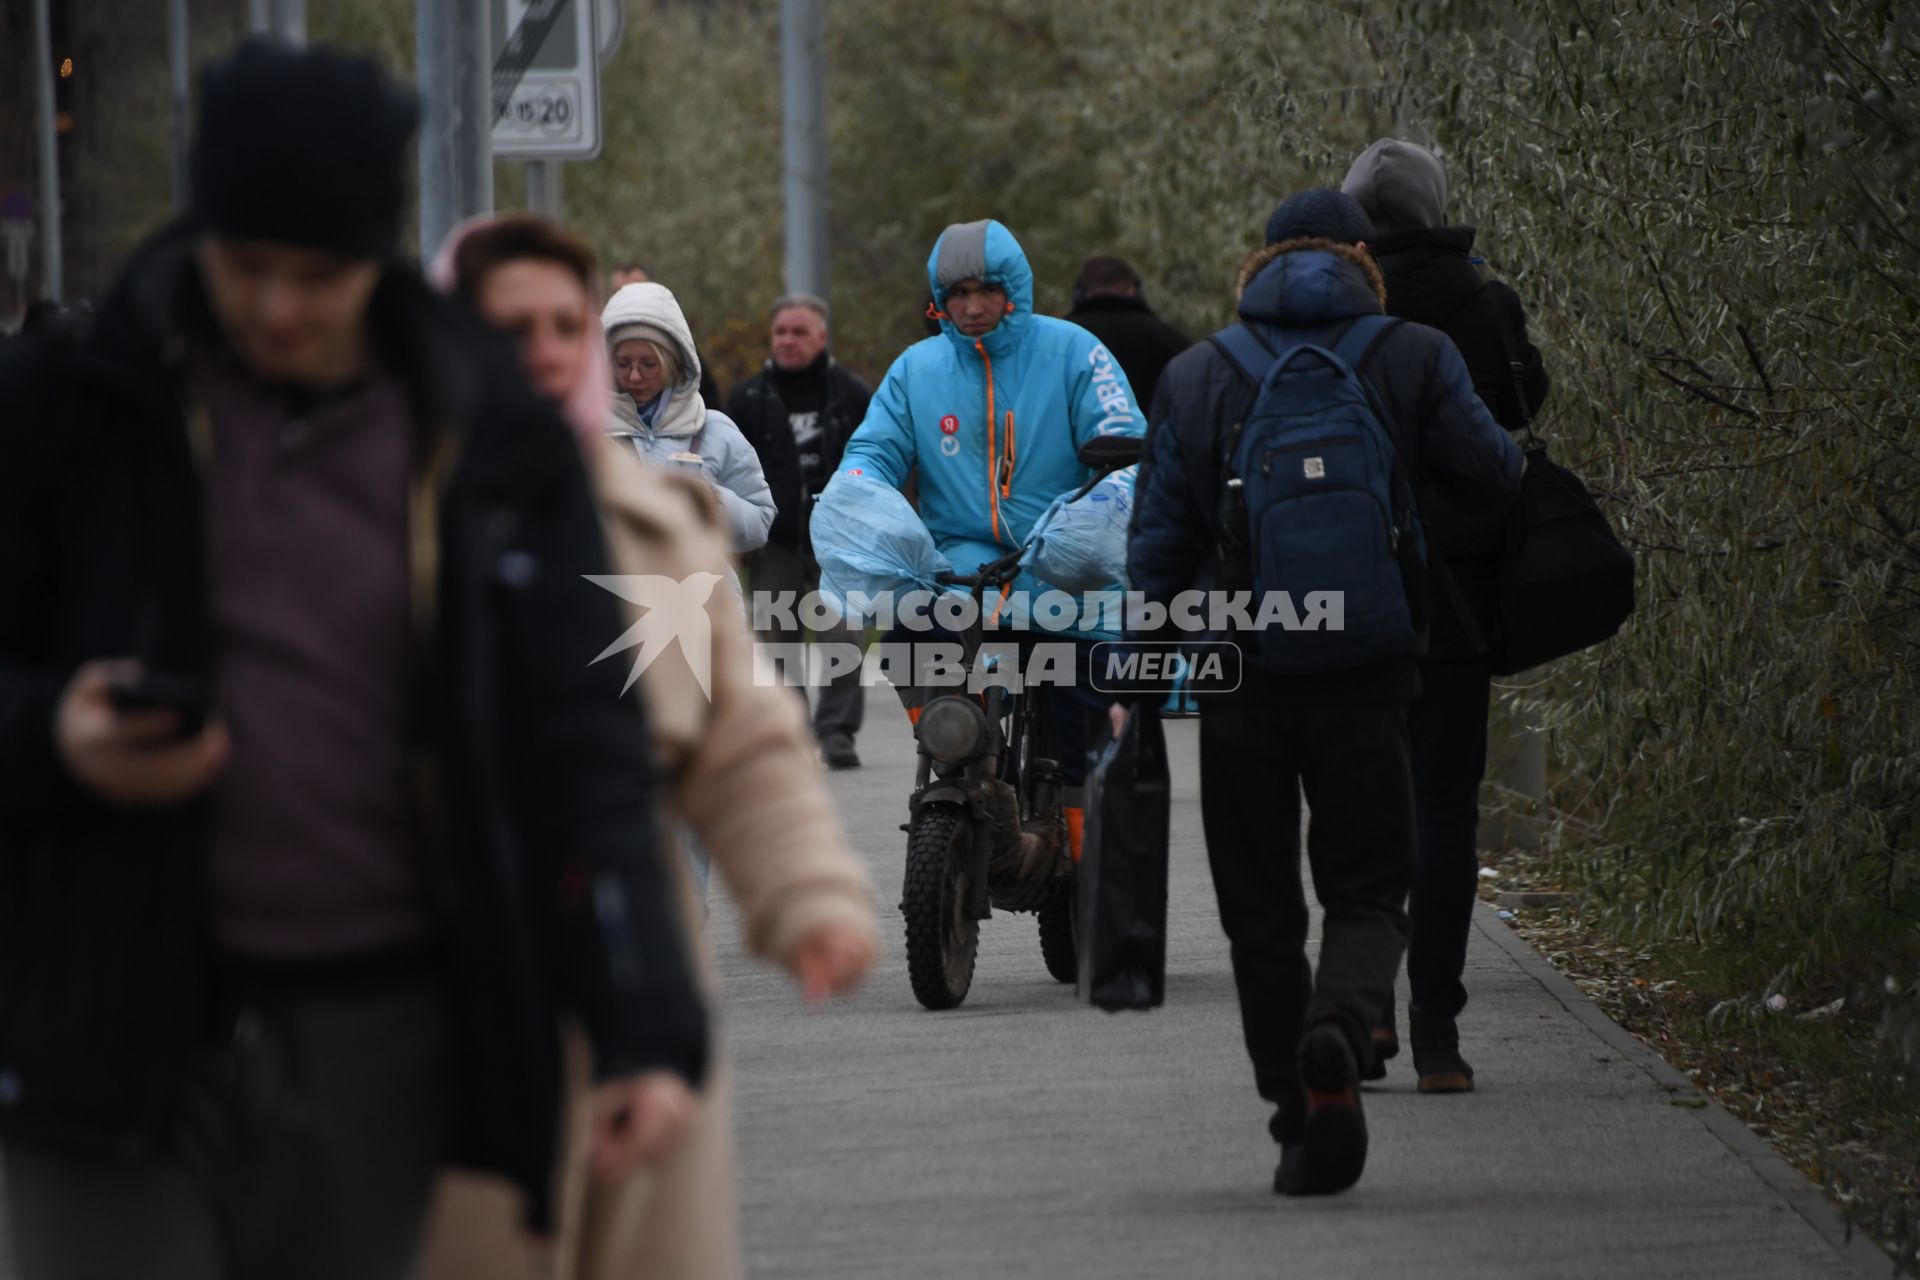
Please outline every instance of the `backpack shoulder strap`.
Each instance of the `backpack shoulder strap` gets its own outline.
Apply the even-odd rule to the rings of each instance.
[[[1211,336],[1209,341],[1238,373],[1256,389],[1261,385],[1267,372],[1277,358],[1277,354],[1267,342],[1249,326],[1243,323],[1231,326]]]
[[[1395,329],[1405,322],[1401,318],[1382,314],[1367,314],[1352,320],[1337,336],[1331,347],[1334,353],[1349,365],[1372,392],[1372,383],[1366,371],[1380,343]]]
[[[1388,435],[1397,457],[1405,470],[1405,454],[1401,440],[1401,426],[1388,411],[1368,371],[1368,367],[1381,343],[1404,322],[1401,318],[1371,313],[1351,321],[1330,344],[1331,350],[1353,370],[1375,415]]]

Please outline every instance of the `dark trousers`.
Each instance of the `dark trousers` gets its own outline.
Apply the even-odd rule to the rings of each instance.
[[[344,1277],[399,1280],[410,1271],[436,1168],[443,1155],[454,1072],[449,1050],[446,1003],[438,980],[421,979],[326,990],[252,992],[231,1011],[230,1031],[202,1055],[171,1153],[127,1162],[15,1142],[4,1149],[7,1214],[23,1276],[31,1280],[89,1280],[116,1275],[161,1280],[332,1280]]]
[[[1212,703],[1201,700],[1202,809],[1207,846],[1222,924],[1228,937],[1244,1032],[1260,1095],[1276,1105],[1271,1131],[1283,1143],[1298,1136],[1307,1105],[1297,1066],[1298,1045],[1307,1027],[1331,1021],[1344,1032],[1363,1071],[1371,1058],[1371,1035],[1380,991],[1391,987],[1407,941],[1406,897],[1413,872],[1413,800],[1404,706],[1310,708]],[[1325,911],[1318,973],[1305,954],[1309,917],[1300,874],[1300,797],[1303,790],[1311,816],[1305,847],[1316,894]]]
[[[1477,836],[1481,782],[1486,768],[1490,678],[1485,660],[1468,657],[1427,661],[1422,670],[1423,694],[1408,706],[1417,824],[1416,868],[1408,908],[1411,927],[1407,963],[1412,1002],[1420,1012],[1456,1018],[1468,1002],[1462,978],[1478,881]]]
[[[819,588],[819,566],[810,555],[800,550],[770,543],[755,555],[750,564],[751,590],[756,593],[794,593],[798,598]],[[812,719],[816,739],[837,735],[853,738],[862,726],[865,701],[859,668],[835,676],[827,686],[816,690]],[[864,630],[843,622],[814,634],[815,642],[864,644]],[[804,626],[789,628],[777,624],[759,636],[767,644],[796,644],[806,639]],[[804,679],[798,681],[802,698],[807,696]],[[794,610],[798,624],[798,606]]]

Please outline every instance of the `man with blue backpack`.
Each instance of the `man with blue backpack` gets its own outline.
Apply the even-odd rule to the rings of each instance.
[[[1259,1092],[1277,1108],[1268,1127],[1282,1149],[1274,1190],[1287,1195],[1330,1194],[1354,1185],[1364,1168],[1368,1140],[1357,1083],[1372,1063],[1378,992],[1391,986],[1407,941],[1406,899],[1414,865],[1414,818],[1406,706],[1417,695],[1429,613],[1425,545],[1414,491],[1427,481],[1463,509],[1501,510],[1518,493],[1522,455],[1478,399],[1459,353],[1441,332],[1384,315],[1385,288],[1364,243],[1373,231],[1361,207],[1337,191],[1305,190],[1280,205],[1240,276],[1239,323],[1178,357],[1164,373],[1151,411],[1148,453],[1139,480],[1128,566],[1133,589],[1158,606],[1195,587],[1250,595],[1253,605],[1224,638],[1239,644],[1245,667],[1238,689],[1201,696],[1202,807],[1208,852]],[[1317,974],[1305,954],[1309,915],[1299,875],[1301,790],[1312,813],[1305,849],[1326,919]],[[1164,629],[1128,632],[1134,642],[1171,641]]]

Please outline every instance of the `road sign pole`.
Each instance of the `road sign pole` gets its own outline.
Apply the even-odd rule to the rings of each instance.
[[[564,220],[563,175],[563,162],[555,160],[531,160],[526,163],[527,208],[530,212],[557,222]]]
[[[189,184],[188,157],[190,133],[189,98],[190,94],[188,0],[169,0],[168,9],[170,86],[169,121],[174,209],[182,211],[187,205]]]
[[[54,69],[50,29],[49,0],[33,0],[33,36],[36,67],[35,84],[42,253],[41,296],[57,303],[62,301],[64,291],[59,172],[54,103]]]
[[[464,218],[492,212],[494,206],[492,144],[491,59],[489,46],[487,0],[457,0],[451,10],[454,116],[451,140],[456,169],[457,217]]]
[[[416,0],[416,79],[422,102],[422,143],[419,148],[420,188],[420,250],[423,261],[430,260],[454,225],[466,217],[493,210],[488,54],[485,0]]]
[[[822,22],[819,0],[783,0],[781,36],[785,158],[786,290],[827,297],[829,288],[829,250],[827,226],[827,157]]]
[[[453,111],[451,60],[450,11],[453,0],[416,0],[416,80],[422,103],[421,140],[418,148],[420,221],[419,246],[421,261],[429,262],[455,221],[455,202],[452,149],[436,142],[449,136]]]
[[[271,0],[271,30],[276,37],[285,42],[303,46],[307,40],[307,0]]]

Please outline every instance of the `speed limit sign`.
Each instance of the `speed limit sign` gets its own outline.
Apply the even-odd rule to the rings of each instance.
[[[600,113],[598,3],[586,0],[489,0],[492,62],[496,79],[520,71],[494,120],[492,152],[496,157],[534,159],[591,159],[600,153],[602,142]],[[542,37],[529,49],[527,36],[537,30]]]

